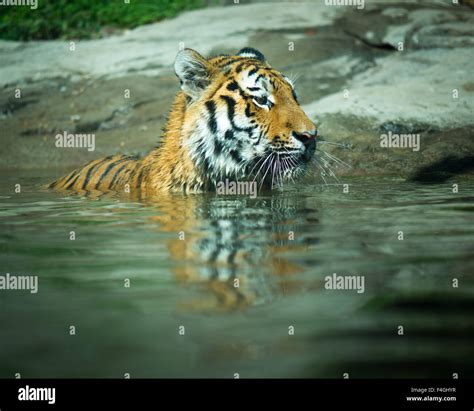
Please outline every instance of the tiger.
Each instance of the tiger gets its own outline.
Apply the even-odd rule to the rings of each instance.
[[[215,190],[218,183],[225,179],[237,181],[256,181],[262,186],[273,188],[304,174],[316,150],[317,127],[308,117],[299,104],[293,81],[269,65],[262,52],[246,46],[235,55],[219,55],[207,59],[193,49],[186,48],[178,52],[173,66],[181,87],[174,100],[160,141],[156,147],[143,157],[118,154],[94,160],[51,183],[49,187],[58,190],[70,190],[78,192],[116,192],[127,191],[152,196],[162,192],[202,192]]]

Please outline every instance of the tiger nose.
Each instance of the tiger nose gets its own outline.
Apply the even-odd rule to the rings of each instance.
[[[296,139],[302,142],[305,146],[316,139],[318,133],[316,129],[311,131],[307,131],[299,133],[297,132],[293,132],[294,135]]]
[[[316,144],[317,130],[314,130],[310,132],[306,132],[298,133],[294,132],[294,135],[297,140],[303,143],[305,150],[304,156],[306,160],[308,160],[312,157],[314,153],[316,148]]]

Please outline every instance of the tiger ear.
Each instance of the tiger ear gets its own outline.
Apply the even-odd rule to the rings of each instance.
[[[247,47],[246,47],[242,49],[236,54],[239,56],[247,58],[251,58],[259,60],[263,62],[265,62],[265,58],[263,54],[259,51],[253,48]]]
[[[174,65],[175,73],[180,81],[181,89],[194,100],[198,99],[204,89],[209,85],[211,76],[211,68],[206,59],[193,49],[182,49],[177,55]]]

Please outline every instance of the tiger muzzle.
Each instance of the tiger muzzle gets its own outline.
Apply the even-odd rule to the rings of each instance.
[[[294,132],[293,134],[295,138],[299,141],[303,143],[305,150],[303,154],[303,157],[305,161],[309,161],[313,156],[316,149],[316,140],[317,132],[312,133],[306,132],[302,133],[298,133]]]

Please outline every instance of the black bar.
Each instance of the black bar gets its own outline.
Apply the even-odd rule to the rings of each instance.
[[[227,379],[82,379],[0,379],[0,411],[7,411],[21,409],[47,410],[100,409],[112,409],[110,407],[137,409],[167,409],[180,408],[187,403],[195,409],[199,406],[217,406],[221,408],[239,405],[254,409],[256,404],[262,404],[266,410],[271,403],[282,406],[286,403],[292,410],[301,408],[298,404],[308,404],[308,409],[323,410],[330,410],[346,406],[348,410],[357,409],[399,410],[472,410],[474,406],[474,380],[438,379],[426,380],[411,380],[391,379],[383,380],[353,379],[341,380],[317,379],[312,380],[306,379]],[[55,388],[54,403],[49,404],[47,399],[39,400],[19,400],[19,394],[31,393],[31,388]],[[53,398],[43,392],[44,398]],[[19,391],[27,387],[29,391]]]

